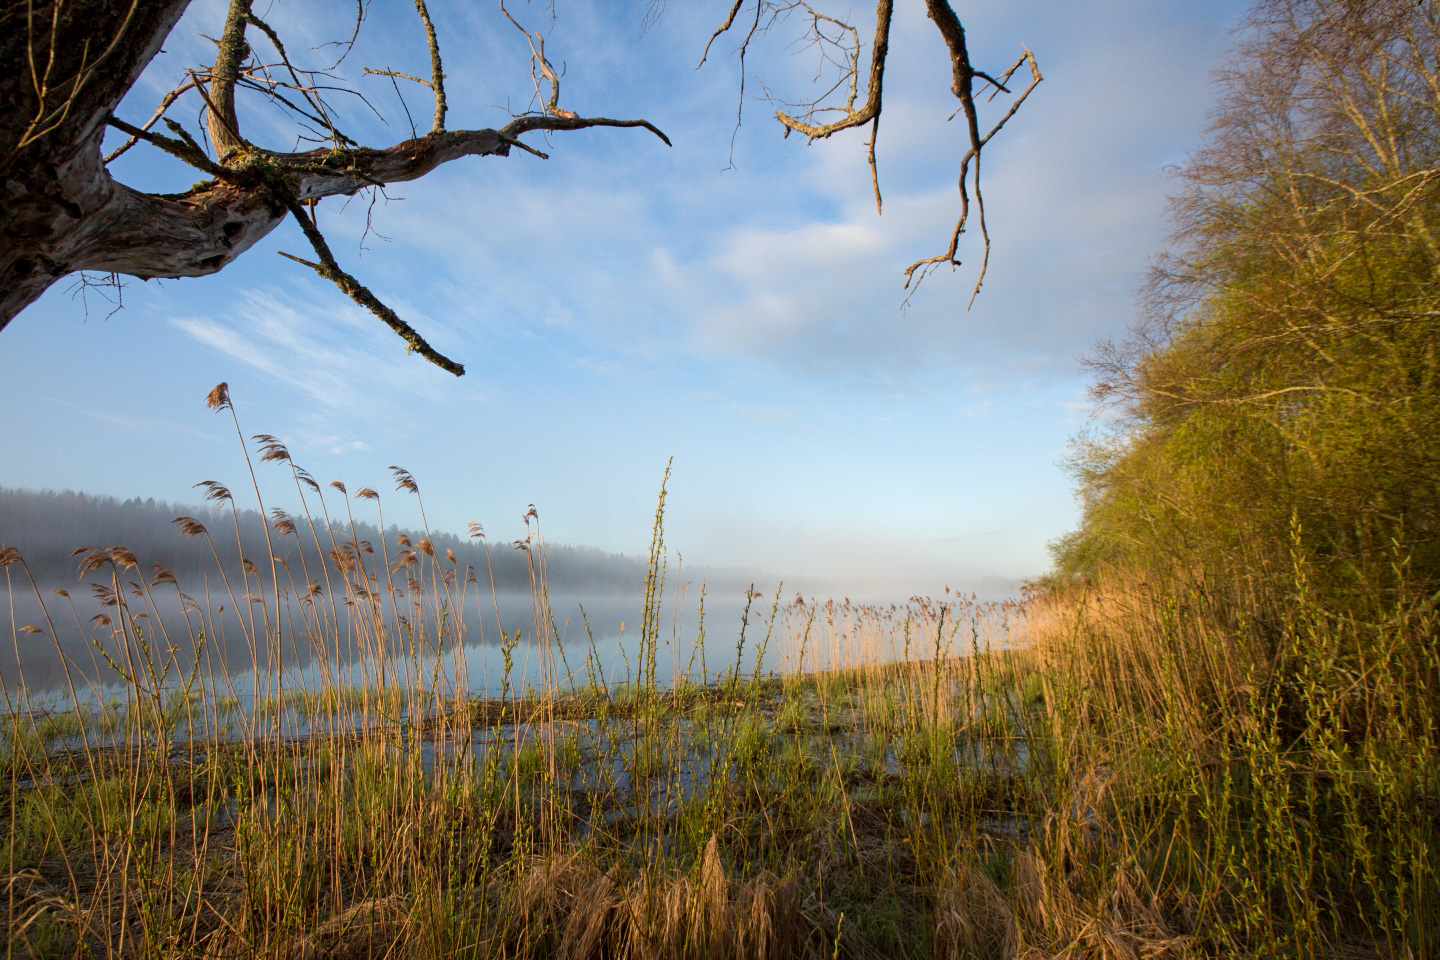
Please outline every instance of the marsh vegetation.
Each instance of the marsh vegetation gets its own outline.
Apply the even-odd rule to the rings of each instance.
[[[560,645],[548,601],[543,540],[520,545],[535,573],[532,616],[489,647],[467,645],[461,606],[487,600],[482,575],[421,544],[388,561],[340,538],[283,619],[257,582],[288,573],[281,563],[245,564],[220,599],[248,596],[246,694],[225,664],[204,657],[214,599],[185,594],[180,616],[164,616],[157,594],[182,590],[168,569],[141,578],[138,559],[122,547],[81,552],[102,608],[87,625],[109,681],[74,680],[60,697],[6,677],[3,864],[5,925],[13,956],[145,956],[810,957],[1297,954],[1421,955],[1436,941],[1434,700],[1416,696],[1415,679],[1433,670],[1434,615],[1404,604],[1387,624],[1362,626],[1298,606],[1284,630],[1300,672],[1263,672],[1255,638],[1230,627],[1214,596],[1119,580],[989,605],[954,596],[882,607],[748,592],[738,626],[701,616],[687,635],[688,662],[662,660],[661,611],[668,599],[662,510],[657,512],[641,622],[619,675],[604,675],[594,643]],[[497,658],[502,687],[484,696],[469,688],[468,656]],[[286,671],[283,650],[297,635],[318,650],[307,670]],[[1387,655],[1368,664],[1361,685],[1342,653],[1360,642]],[[14,624],[12,645],[51,642],[56,625]],[[539,683],[522,680],[515,659],[522,642],[540,662]],[[24,556],[5,554],[10,590],[26,588]],[[34,600],[75,614],[74,598],[39,595]],[[400,471],[398,488],[419,497],[414,480]]]
[[[100,687],[60,649],[61,695],[7,676],[0,748],[0,911],[14,957],[994,958],[1327,957],[1425,958],[1440,955],[1440,337],[1440,162],[1440,7],[1433,2],[1264,0],[1251,16],[1207,147],[1186,170],[1177,245],[1158,270],[1146,322],[1098,358],[1098,393],[1120,416],[1079,442],[1073,464],[1085,506],[1081,529],[1054,544],[1055,570],[1015,602],[987,605],[951,595],[882,607],[747,591],[743,616],[660,626],[674,587],[657,509],[640,617],[618,676],[590,643],[561,643],[539,533],[520,543],[530,608],[484,648],[469,642],[464,611],[494,598],[492,566],[462,563],[431,536],[370,544],[351,512],[380,507],[375,489],[324,491],[272,436],[243,444],[252,472],[279,469],[301,506],[244,535],[230,488],[206,484],[236,540],[221,548],[220,522],[182,518],[181,529],[217,562],[201,591],[121,547],[83,548],[76,558],[102,608],[91,617],[38,587],[18,549],[0,552],[11,600],[29,590],[36,619],[11,619],[11,646],[58,644],[60,612],[86,633],[108,683]],[[472,689],[469,656],[494,658],[499,690]],[[277,545],[290,536],[314,544],[290,563]],[[296,645],[315,651],[310,668],[293,670]],[[396,469],[397,490],[419,498],[414,478]],[[217,388],[210,405],[233,418],[227,392]],[[515,668],[523,644],[539,671]],[[244,656],[207,659],[218,645]]]

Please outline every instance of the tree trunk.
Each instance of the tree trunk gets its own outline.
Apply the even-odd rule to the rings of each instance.
[[[124,208],[141,196],[118,185],[106,172],[99,152],[107,120],[153,57],[188,5],[187,0],[38,0],[6,3],[0,13],[0,329],[59,278],[107,258],[115,250],[97,228],[124,215]]]

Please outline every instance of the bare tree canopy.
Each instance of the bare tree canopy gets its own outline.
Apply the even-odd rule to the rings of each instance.
[[[643,127],[668,143],[664,133],[646,120],[580,116],[560,106],[561,76],[547,56],[543,36],[524,27],[500,1],[499,9],[529,42],[536,106],[499,129],[450,130],[442,48],[424,0],[414,1],[429,47],[429,78],[366,68],[366,74],[428,87],[435,104],[430,132],[386,147],[362,146],[340,129],[327,70],[307,68],[291,59],[281,35],[253,9],[253,0],[231,0],[217,35],[214,63],[189,69],[143,124],[115,113],[184,12],[190,0],[22,0],[0,8],[0,276],[0,329],[62,277],[84,271],[149,279],[206,276],[224,268],[290,216],[312,247],[313,258],[284,254],[330,281],[397,332],[413,351],[457,376],[464,367],[439,352],[336,260],[313,215],[319,200],[422,177],[440,165],[467,156],[507,156],[513,148],[545,157],[519,138],[534,131],[570,131],[596,127]],[[815,100],[776,111],[784,128],[815,140],[868,123],[872,171],[894,0],[879,0],[863,96],[861,31],[800,1],[738,0],[710,43],[729,31],[744,29],[738,50],[743,76],[745,56],[755,36],[795,17],[808,38],[839,71],[840,83]],[[953,264],[973,198],[989,258],[980,181],[980,152],[1042,78],[1028,49],[1008,71],[992,76],[972,67],[961,22],[945,0],[926,0],[926,9],[950,50],[952,87],[967,126],[969,150],[960,160],[958,221],[945,252],[909,267],[906,286],[939,264]],[[208,178],[179,193],[143,193],[114,179],[107,167],[118,155],[143,142],[199,170]],[[236,104],[245,95],[281,109],[314,149],[287,153],[261,145],[242,126]],[[1009,111],[986,130],[977,119],[976,95],[1012,94]],[[190,130],[167,114],[183,97],[199,103],[204,129]],[[367,4],[361,2],[340,46],[343,56],[361,29]],[[101,151],[108,127],[129,137],[107,157]],[[1007,85],[1023,65],[1030,69],[1030,83],[1015,96]],[[848,88],[848,98],[837,106],[830,94]]]

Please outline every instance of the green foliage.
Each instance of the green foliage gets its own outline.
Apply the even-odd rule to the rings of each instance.
[[[1440,588],[1440,389],[1440,102],[1429,92],[1439,31],[1433,6],[1380,2],[1341,6],[1318,1],[1262,7],[1211,137],[1184,172],[1186,190],[1175,202],[1178,238],[1152,281],[1149,311],[1126,342],[1093,358],[1100,377],[1094,392],[1122,413],[1116,429],[1081,436],[1070,461],[1086,507],[1081,530],[1052,544],[1061,578],[1072,580],[1108,568],[1139,568],[1214,590],[1247,606],[1281,602],[1297,555],[1309,565],[1310,588],[1329,612],[1367,619],[1383,614],[1401,588],[1425,594]]]

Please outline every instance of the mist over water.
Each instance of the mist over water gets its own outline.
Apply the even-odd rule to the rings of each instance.
[[[306,625],[305,601],[282,600],[278,608],[279,642],[263,642],[265,611],[251,610],[243,621],[228,598],[192,608],[176,598],[158,597],[143,606],[131,597],[131,630],[120,629],[114,610],[86,597],[46,597],[43,605],[32,591],[11,590],[3,600],[10,642],[0,649],[0,678],[6,691],[67,693],[69,684],[102,690],[125,683],[105,655],[124,669],[143,656],[142,641],[153,649],[168,686],[181,684],[193,670],[198,649],[201,674],[224,690],[246,699],[268,683],[279,665],[290,683],[316,689],[323,683],[345,686],[405,682],[413,650],[426,674],[453,684],[461,674],[473,695],[498,695],[504,681],[503,647],[513,642],[510,685],[518,693],[545,683],[544,642],[546,627],[529,595],[510,592],[473,598],[458,623],[437,624],[434,614],[401,613],[401,630],[388,629],[382,642],[373,641],[373,622],[351,622],[366,615],[339,604],[339,628],[321,639]],[[557,680],[563,687],[597,682],[612,685],[635,681],[643,616],[643,594],[637,592],[551,596],[548,620]],[[666,598],[658,617],[657,680],[669,686],[677,671],[692,667],[697,680],[728,651],[723,668],[731,666],[745,602],[743,596],[705,597],[705,626],[716,646],[703,657],[694,644],[700,624],[699,593],[687,591],[685,598]],[[752,605],[751,619],[763,632],[758,601]],[[263,640],[252,651],[250,637],[260,634]],[[393,623],[395,611],[387,606],[384,617]],[[772,602],[764,601],[767,618]]]
[[[893,660],[955,656],[1006,645],[1022,625],[1004,605],[948,598],[949,622],[936,631],[931,601],[869,605],[842,601],[799,602],[797,594],[778,592],[704,594],[691,583],[654,605],[653,654],[647,650],[643,593],[558,594],[544,598],[516,592],[470,593],[459,618],[447,609],[418,610],[394,598],[373,609],[337,598],[333,607],[321,598],[252,601],[242,620],[229,595],[196,604],[154,594],[126,599],[127,619],[123,626],[114,606],[81,595],[38,597],[13,585],[4,601],[12,642],[0,651],[0,682],[12,702],[23,692],[33,706],[67,709],[72,698],[91,705],[126,696],[124,673],[154,671],[150,685],[176,691],[196,681],[212,693],[248,703],[284,692],[390,687],[413,687],[485,697],[641,684],[651,668],[656,687],[670,688],[681,678],[704,684],[733,674],[782,673]],[[930,623],[923,635],[910,624]]]
[[[82,702],[111,699],[133,684],[172,691],[200,678],[213,693],[247,701],[283,690],[414,685],[482,696],[645,682],[668,688],[680,677],[702,684],[734,670],[796,669],[805,616],[844,620],[865,602],[891,630],[905,631],[906,609],[921,601],[880,595],[860,584],[796,581],[746,571],[666,566],[658,555],[652,572],[644,559],[540,542],[491,547],[481,539],[349,523],[344,527],[294,523],[279,510],[269,532],[259,511],[218,511],[76,494],[0,489],[0,545],[17,547],[23,560],[0,570],[0,639],[0,688],[10,699],[23,690],[61,706],[73,691]],[[911,655],[909,639],[885,638],[864,653],[873,661]],[[822,644],[808,648],[808,668],[826,667]],[[658,588],[646,616],[646,582]],[[125,547],[73,547],[76,541]],[[844,598],[827,608],[825,597]]]

